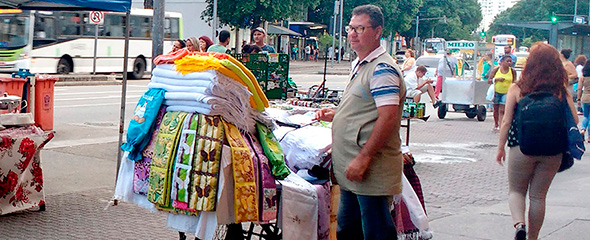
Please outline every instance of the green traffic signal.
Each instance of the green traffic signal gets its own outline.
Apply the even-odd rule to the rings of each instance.
[[[487,34],[483,31],[480,32],[480,37],[485,37],[486,35]]]
[[[557,17],[556,16],[552,16],[551,18],[551,22],[553,23],[557,23]]]

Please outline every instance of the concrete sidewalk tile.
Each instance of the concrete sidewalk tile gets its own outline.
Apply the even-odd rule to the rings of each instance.
[[[575,220],[563,228],[551,233],[547,235],[542,235],[540,239],[547,240],[553,240],[576,239],[590,239],[590,221],[586,220]]]
[[[465,213],[438,219],[430,222],[430,228],[434,231],[435,235],[440,233],[455,236],[466,237],[466,239],[508,239],[513,238],[513,234],[514,234],[510,216],[494,214],[472,213]]]

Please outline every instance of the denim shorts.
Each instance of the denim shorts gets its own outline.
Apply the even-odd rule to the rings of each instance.
[[[506,94],[503,94],[495,92],[493,102],[494,104],[498,104],[505,105],[506,101]]]

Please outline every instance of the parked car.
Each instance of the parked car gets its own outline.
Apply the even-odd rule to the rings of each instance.
[[[444,55],[438,54],[436,55],[426,55],[418,57],[416,61],[416,66],[425,65],[426,69],[427,67],[427,72],[423,78],[424,79],[430,79],[434,80],[433,86],[437,85],[436,84],[436,78],[435,74],[437,69],[439,60],[444,57]]]
[[[394,57],[399,65],[404,64],[402,63],[406,60],[405,51],[397,51]]]
[[[516,68],[524,68],[525,65],[529,54],[528,52],[515,52],[514,54],[517,58],[515,65]]]

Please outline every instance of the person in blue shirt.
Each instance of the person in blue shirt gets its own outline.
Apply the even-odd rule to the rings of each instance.
[[[512,60],[512,64],[511,67],[514,68],[516,63],[517,59],[516,55],[512,54],[512,49],[510,45],[508,45],[504,47],[504,53],[505,55],[509,55],[510,56]],[[500,61],[499,63],[501,63],[501,60]],[[501,59],[503,58],[499,58]]]
[[[262,52],[269,53],[276,53],[275,49],[271,46],[264,43],[264,41],[266,37],[266,32],[263,27],[258,27],[253,30],[252,31],[252,39],[255,45],[259,47],[262,51]]]

